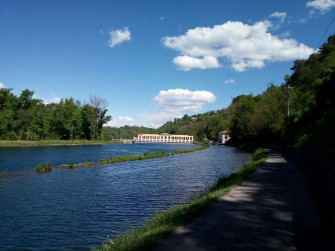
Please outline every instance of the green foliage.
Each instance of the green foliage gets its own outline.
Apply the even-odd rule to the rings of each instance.
[[[287,114],[287,92],[285,87],[278,87],[271,85],[263,94],[259,96],[258,102],[256,103],[252,117],[250,121],[250,135],[255,136],[261,137],[264,139],[270,140],[274,140],[275,138],[283,136],[285,130]]]
[[[33,140],[56,139],[84,139],[95,140],[102,139],[103,135],[102,126],[112,118],[106,114],[107,110],[102,105],[106,101],[96,96],[92,99],[95,106],[91,105],[87,105],[81,106],[80,102],[72,98],[63,99],[57,104],[43,104],[41,100],[33,98],[34,92],[27,89],[23,91],[19,97],[17,97],[11,93],[11,89],[2,88],[0,91],[0,140]]]
[[[175,151],[170,155],[180,154],[193,152],[203,150],[209,148],[209,145],[207,144],[205,144],[201,147],[196,148],[184,149]]]
[[[42,164],[41,164],[36,167],[36,171],[39,173],[51,172],[52,170],[52,165],[49,163],[44,163]]]
[[[232,120],[230,128],[232,132],[232,136],[236,139],[240,140],[244,138],[249,135],[251,130],[250,125],[251,120],[254,113],[254,111],[256,104],[255,98],[250,94],[251,95],[241,95],[233,99],[232,103],[229,108],[229,110],[232,116]]]
[[[164,152],[155,152],[153,153],[146,153],[143,155],[134,155],[122,156],[118,156],[112,157],[106,160],[106,164],[110,163],[114,163],[130,161],[142,160],[146,159],[155,158],[165,157],[170,155]]]
[[[324,156],[330,158],[334,158],[334,154],[335,150],[333,142],[335,135],[335,112],[334,114],[335,106],[334,100],[335,94],[335,36],[330,36],[327,43],[323,44],[318,53],[311,55],[309,59],[300,61],[299,64],[295,64],[293,68],[294,72],[285,84],[292,86],[296,94],[293,98],[292,110],[293,110],[287,129],[287,134],[288,142],[295,146],[302,147],[315,151]]]

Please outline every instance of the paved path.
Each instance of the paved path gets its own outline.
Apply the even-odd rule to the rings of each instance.
[[[298,167],[290,160],[284,157],[276,151],[270,150],[268,159],[255,173],[238,187],[222,198],[201,216],[195,219],[191,224],[181,228],[160,246],[159,250],[233,250],[333,250],[323,229],[315,206],[310,195],[305,181]]]

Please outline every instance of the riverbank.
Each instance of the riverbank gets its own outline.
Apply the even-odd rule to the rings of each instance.
[[[110,141],[90,140],[52,140],[32,141],[27,141],[23,140],[17,141],[1,140],[0,143],[0,147],[9,147],[30,146],[67,146],[76,145],[74,146],[81,145],[93,145],[112,144],[122,144],[125,142],[121,141]]]
[[[114,240],[109,239],[107,243],[103,244],[101,250],[150,250],[156,247],[164,239],[170,235],[179,227],[188,223],[218,200],[218,199],[226,194],[240,184],[256,170],[260,164],[266,160],[267,154],[263,149],[257,148],[259,149],[253,149],[253,158],[249,163],[228,177],[223,177],[212,187],[208,189],[201,195],[193,198],[186,204],[176,206],[155,215],[150,219],[148,219],[142,227],[137,227],[130,231],[120,235],[119,237]]]

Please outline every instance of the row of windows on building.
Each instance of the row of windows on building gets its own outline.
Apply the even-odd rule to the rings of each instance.
[[[185,135],[162,135],[156,134],[158,135],[152,134],[139,134],[137,138],[137,141],[140,142],[148,142],[152,141],[161,142],[193,142],[193,136]]]

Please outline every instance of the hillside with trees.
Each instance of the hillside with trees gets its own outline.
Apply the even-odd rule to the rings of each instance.
[[[335,109],[334,105],[335,95],[335,35],[329,37],[327,42],[322,45],[317,53],[312,54],[307,60],[298,59],[294,63],[291,75],[283,76],[285,82],[279,86],[272,84],[261,94],[255,96],[251,94],[236,96],[228,108],[191,116],[185,115],[181,118],[177,118],[166,123],[154,132],[158,133],[185,134],[193,135],[196,141],[217,141],[219,131],[230,129],[234,140],[246,141],[251,140],[263,143],[281,144],[307,148],[331,157],[335,150],[333,142],[335,138]],[[132,131],[125,127],[123,137],[133,137],[139,133],[150,132],[140,128],[140,130]]]

